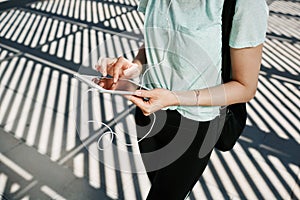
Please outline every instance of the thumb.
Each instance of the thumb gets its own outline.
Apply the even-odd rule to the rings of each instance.
[[[135,96],[142,97],[151,97],[151,92],[146,90],[136,90],[134,94]]]

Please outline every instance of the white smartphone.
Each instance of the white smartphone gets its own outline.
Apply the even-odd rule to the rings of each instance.
[[[87,75],[83,75],[76,73],[78,74],[74,74],[74,77],[79,80],[83,82],[93,88],[97,89],[99,92],[104,93],[118,94],[125,95],[134,95],[135,91],[140,89],[144,89],[148,90],[148,89],[131,80],[127,79],[120,79],[115,83],[113,82],[113,78],[105,77],[91,76]]]

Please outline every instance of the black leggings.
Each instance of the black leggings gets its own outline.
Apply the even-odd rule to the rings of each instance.
[[[176,111],[167,110],[156,112],[156,121],[151,134],[140,142],[139,146],[142,157],[147,173],[152,185],[146,200],[183,200],[193,188],[193,187],[199,179],[208,163],[211,154],[211,150],[203,158],[199,158],[199,152],[209,126],[209,122],[197,122],[183,117]],[[153,122],[153,116],[149,117],[145,117],[137,107],[135,116],[137,127],[138,138],[142,138],[149,130],[150,127]]]

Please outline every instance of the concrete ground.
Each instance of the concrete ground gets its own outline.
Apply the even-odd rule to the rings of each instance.
[[[102,152],[97,149],[97,140],[100,134],[105,132],[105,127],[95,122],[88,123],[88,120],[102,121],[111,126],[118,133],[135,133],[135,126],[130,110],[134,109],[131,104],[119,96],[103,95],[84,92],[89,88],[72,77],[75,72],[91,72],[89,67],[99,55],[112,57],[120,55],[120,48],[130,59],[142,41],[142,32],[136,28],[142,27],[143,14],[136,12],[137,0],[59,0],[39,1],[27,0],[25,1],[0,1],[0,8],[0,186],[0,199],[10,200],[15,199],[72,199],[76,200],[89,199],[119,199],[134,200],[145,199],[150,185],[145,173],[127,173],[124,168],[139,169],[141,162],[138,157],[130,157],[129,153],[137,153],[137,149],[122,146],[121,141],[134,141],[133,137],[125,137],[121,134],[114,144],[120,146],[123,152],[110,148]],[[300,159],[299,155],[300,149],[300,108],[299,76],[300,68],[300,0],[277,0],[270,5],[269,25],[256,97],[248,105],[248,119],[246,129],[232,151],[224,153],[214,151],[209,165],[188,199],[211,199],[215,200],[226,199],[264,199],[268,200],[283,199],[300,199]]]

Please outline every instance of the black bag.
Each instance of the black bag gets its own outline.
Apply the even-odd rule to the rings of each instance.
[[[233,104],[226,107],[226,116],[224,125],[220,136],[215,146],[219,150],[223,151],[227,151],[231,150],[240,136],[246,124],[247,114],[246,107],[246,103],[240,103],[236,104]],[[230,50],[229,43],[230,33],[232,25],[233,16],[235,12],[235,8],[236,0],[225,0],[223,8],[222,19],[222,78],[224,83],[229,82],[231,75],[231,69]]]

